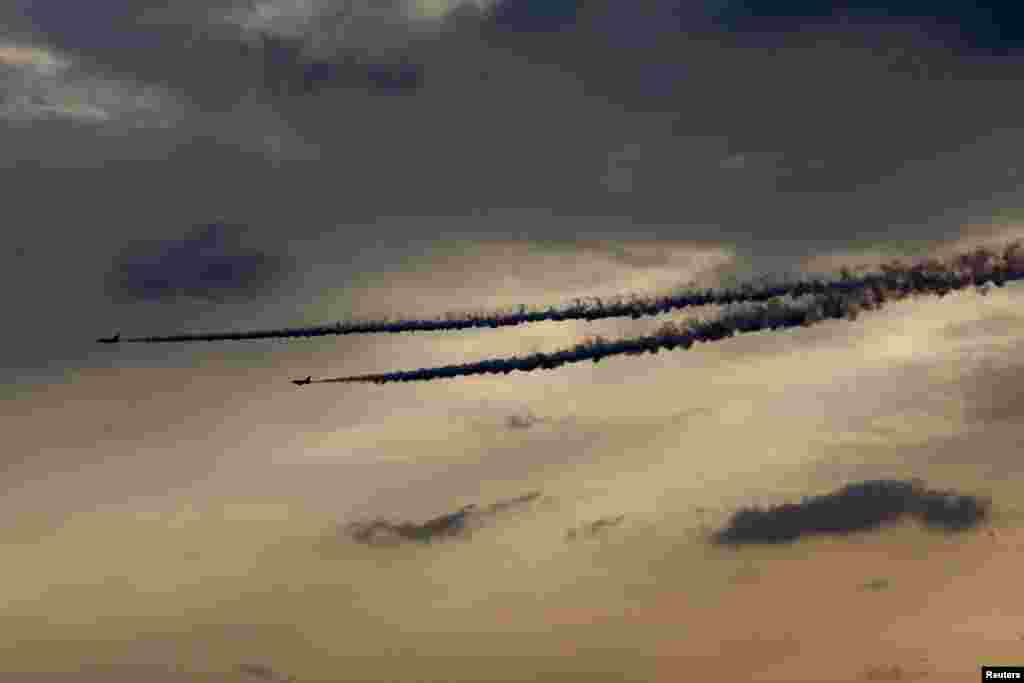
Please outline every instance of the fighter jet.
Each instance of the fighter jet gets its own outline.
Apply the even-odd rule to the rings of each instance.
[[[311,376],[307,376],[307,378],[303,379],[294,379],[290,381],[297,386],[307,385],[311,383]]]
[[[98,343],[105,343],[107,344],[118,343],[120,339],[120,334],[119,332],[110,337],[96,339]]]

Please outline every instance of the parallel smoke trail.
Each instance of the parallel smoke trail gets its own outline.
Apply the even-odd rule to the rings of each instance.
[[[457,330],[486,327],[497,328],[544,321],[593,320],[621,317],[641,318],[695,306],[764,302],[781,296],[800,297],[833,293],[850,293],[870,288],[888,288],[901,279],[913,279],[922,273],[931,276],[947,275],[952,278],[969,274],[978,285],[977,278],[1011,281],[1024,263],[1024,249],[1016,241],[999,254],[982,248],[955,257],[945,266],[933,260],[922,265],[907,266],[898,262],[880,267],[880,271],[857,276],[847,275],[839,279],[815,279],[781,284],[759,285],[745,284],[735,288],[709,289],[658,297],[633,296],[630,301],[605,302],[596,297],[591,304],[579,299],[569,307],[530,311],[521,305],[519,312],[468,314],[456,317],[451,314],[445,319],[376,320],[340,322],[325,325],[267,330],[206,333],[186,333],[164,336],[126,337],[119,342],[148,343],[248,340],[279,338],[299,338],[335,335]],[[1003,263],[1002,270],[993,261]]]
[[[597,340],[576,345],[572,348],[555,352],[414,370],[312,380],[316,383],[376,383],[420,381],[464,376],[554,369],[564,364],[591,360],[595,363],[608,356],[656,353],[662,349],[689,348],[696,342],[716,341],[741,333],[809,326],[828,319],[855,319],[860,311],[880,308],[886,301],[926,294],[944,296],[951,291],[990,281],[1001,287],[1007,281],[1024,279],[1024,251],[1008,248],[1004,259],[1000,262],[991,252],[975,251],[976,262],[961,261],[959,269],[950,269],[933,260],[907,269],[888,268],[881,280],[855,289],[838,289],[805,299],[803,303],[786,304],[778,300],[726,314],[714,320],[693,322],[682,325],[666,323],[653,335],[615,341]]]

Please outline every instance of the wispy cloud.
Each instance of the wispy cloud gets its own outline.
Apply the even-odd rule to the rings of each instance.
[[[0,65],[9,68],[19,68],[34,71],[41,74],[54,75],[68,66],[70,62],[59,57],[49,50],[37,47],[11,44],[2,44],[0,48]]]
[[[436,32],[454,9],[463,4],[478,8],[491,4],[485,0],[461,3],[457,0],[385,0],[381,3],[370,0],[345,0],[341,2],[326,0],[263,0],[246,6],[211,12],[211,21],[237,26],[250,35],[264,33],[301,39],[316,52],[340,48],[366,50],[372,53],[400,48],[419,35]]]
[[[501,500],[482,508],[475,505],[468,505],[455,512],[442,515],[422,523],[408,522],[393,522],[381,519],[348,523],[344,528],[344,533],[356,542],[372,545],[390,545],[411,541],[429,542],[445,538],[468,537],[472,532],[493,521],[495,517],[527,508],[541,497],[541,491],[535,491],[510,499]]]
[[[0,44],[0,72],[4,77],[6,91],[0,109],[0,116],[14,122],[28,122],[50,118],[65,119],[81,123],[102,124],[117,123],[137,127],[169,127],[181,116],[181,109],[168,94],[155,87],[93,76],[78,68],[72,60],[49,49],[28,45]]]

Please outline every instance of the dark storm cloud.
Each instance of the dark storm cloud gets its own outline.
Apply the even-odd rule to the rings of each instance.
[[[947,491],[938,491],[925,488],[923,481],[872,480],[847,485],[832,493],[764,509],[756,506],[739,510],[731,518],[727,526],[712,535],[713,542],[726,545],[738,545],[756,543],[788,543],[806,535],[839,534],[868,531],[908,516],[915,516],[929,526],[950,531],[958,531],[974,527],[988,517],[992,501]]]
[[[819,22],[840,17],[846,20],[867,23],[916,23],[952,42],[960,50],[997,55],[1024,48],[1024,15],[1016,2],[980,3],[958,1],[939,4],[925,0],[893,0],[873,6],[834,0],[731,0],[722,4],[715,17],[719,25],[731,31],[762,34],[784,34],[799,31],[812,21]]]
[[[170,8],[164,3],[129,2],[124,0],[100,0],[85,11],[57,9],[55,3],[33,3],[26,12],[38,36],[78,58],[94,70],[114,76],[136,79],[182,92],[204,109],[223,110],[232,106],[241,97],[261,89],[269,96],[298,96],[314,93],[328,87],[358,89],[385,94],[414,91],[422,84],[423,68],[400,55],[388,58],[336,44],[332,58],[317,57],[312,50],[310,34],[282,34],[267,30],[250,29],[215,18],[226,11],[200,3],[183,3]],[[323,24],[333,17],[324,16],[314,23]],[[311,33],[324,26],[312,26]]]
[[[133,245],[123,250],[106,279],[106,288],[110,297],[118,301],[156,301],[187,297],[214,300],[260,296],[272,290],[292,269],[285,257],[270,254],[244,245],[244,230],[240,226],[213,223],[198,226],[182,239],[154,244]]]
[[[370,221],[389,216],[417,216],[422,224],[375,236],[399,243],[438,232],[430,216],[478,216],[461,234],[480,241],[511,232],[528,239],[575,243],[597,228],[587,217],[602,217],[604,237],[623,238],[642,224],[653,239],[734,242],[741,258],[757,254],[766,268],[781,267],[818,249],[885,240],[897,231],[903,240],[948,238],[958,230],[964,212],[983,212],[1018,186],[1008,171],[1024,138],[1019,128],[1021,59],[1014,55],[997,60],[961,54],[914,21],[803,22],[800,31],[771,34],[722,17],[722,3],[642,2],[573,3],[508,0],[476,10],[462,5],[428,32],[389,4],[378,18],[364,2],[345,17],[315,15],[300,31],[213,18],[249,10],[240,2],[214,9],[200,2],[175,4],[105,0],[65,13],[57,2],[31,3],[13,21],[41,43],[66,51],[81,68],[168,88],[188,109],[175,131],[192,151],[165,155],[165,145],[137,132],[93,145],[77,130],[66,132],[69,160],[146,148],[162,167],[133,170],[133,178],[170,177],[198,195],[212,178],[235,177],[254,213],[284,219],[283,194],[305,209],[296,231]],[[502,209],[543,209],[542,220],[506,219]],[[29,159],[40,142],[9,140],[14,156]],[[260,45],[261,30],[284,48],[272,59]],[[226,146],[260,153],[227,152]],[[396,92],[413,97],[375,97]]]
[[[683,155],[694,161],[693,150],[680,150],[673,164],[655,163],[650,153],[643,154],[633,170],[632,191],[615,198],[638,206],[630,215],[649,222],[669,212],[665,199],[674,191],[681,193],[677,215],[690,223],[711,223],[731,239],[739,223],[762,249],[792,248],[772,245],[778,238],[825,243],[831,238],[882,237],[881,229],[927,221],[947,209],[960,209],[1017,186],[1004,172],[1012,162],[1011,130],[1018,127],[1004,104],[1021,72],[1021,57],[999,60],[968,57],[952,50],[944,36],[933,34],[927,21],[897,20],[888,23],[880,10],[873,21],[841,22],[828,16],[814,22],[791,18],[786,25],[717,21],[715,16],[681,15],[679,2],[592,3],[558,39],[537,40],[532,34],[503,39],[517,51],[575,74],[588,92],[636,112],[665,112],[673,117],[676,138],[718,139],[724,144],[718,158],[707,158],[704,173],[688,173]],[[972,158],[969,149],[991,137],[993,154]],[[741,166],[720,165],[721,160],[744,158]],[[613,200],[608,200],[607,212],[624,214]],[[703,229],[689,227],[687,235],[703,234]],[[729,202],[729,196],[744,196],[744,202]]]

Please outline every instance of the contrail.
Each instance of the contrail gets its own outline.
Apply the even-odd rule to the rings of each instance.
[[[570,349],[546,353],[413,370],[312,380],[316,383],[376,383],[420,381],[476,375],[555,369],[564,364],[590,360],[596,363],[608,356],[656,353],[663,349],[689,348],[696,342],[713,342],[741,333],[809,326],[828,319],[855,319],[861,311],[879,308],[889,300],[927,294],[944,296],[951,291],[992,281],[1000,288],[1005,282],[1024,278],[1024,252],[1007,250],[1009,257],[999,261],[991,252],[980,250],[951,268],[932,260],[909,268],[888,267],[879,280],[857,288],[837,289],[789,303],[778,300],[731,312],[712,320],[701,320],[684,324],[667,323],[652,335],[615,341],[598,339],[578,344]]]
[[[832,293],[849,293],[871,288],[882,288],[902,279],[914,280],[917,275],[958,277],[969,273],[975,285],[990,279],[1000,285],[1005,281],[1017,279],[1024,266],[1024,249],[1019,241],[1006,246],[1002,254],[983,248],[954,257],[946,265],[933,260],[921,265],[907,266],[899,262],[880,266],[880,271],[856,276],[845,272],[842,278],[818,278],[778,284],[757,285],[746,283],[733,288],[694,290],[663,296],[632,296],[629,301],[616,300],[606,302],[599,298],[588,301],[578,299],[571,305],[531,311],[520,305],[518,312],[499,313],[493,312],[449,314],[443,319],[376,320],[339,322],[325,325],[250,331],[233,331],[206,333],[185,333],[163,336],[123,337],[104,343],[157,343],[203,341],[235,341],[280,338],[303,338],[334,335],[413,332],[420,331],[450,331],[485,327],[498,328],[545,321],[594,320],[622,317],[639,318],[697,306],[764,302],[782,296],[795,298]]]

